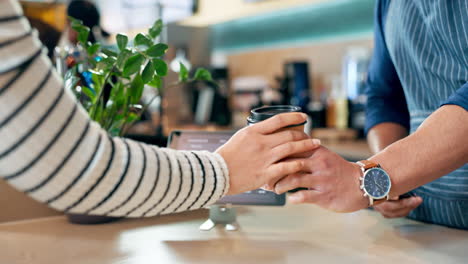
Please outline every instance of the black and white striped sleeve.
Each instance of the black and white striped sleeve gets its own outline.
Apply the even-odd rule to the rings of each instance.
[[[178,151],[151,146],[126,139],[110,137],[100,126],[89,119],[87,114],[77,102],[71,92],[64,89],[62,82],[43,53],[41,44],[23,16],[19,5],[16,0],[2,0],[0,4],[0,178],[39,201],[43,202],[56,209],[67,212],[114,216],[141,217],[197,209],[213,203],[223,196],[229,189],[229,177],[226,163],[220,155],[207,152]]]

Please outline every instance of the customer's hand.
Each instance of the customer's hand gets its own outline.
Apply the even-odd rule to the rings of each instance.
[[[338,212],[350,212],[359,210],[368,207],[369,202],[368,198],[364,197],[360,185],[360,181],[361,171],[359,165],[349,162],[345,160],[337,154],[324,147],[320,147],[306,160],[303,172],[290,175],[277,182],[274,189],[276,193],[280,194],[292,189],[302,187],[309,188],[309,190],[301,190],[288,196],[288,200],[292,203],[312,203],[324,208]]]
[[[311,139],[303,132],[287,130],[276,132],[282,128],[304,122],[307,115],[299,113],[288,113],[278,115],[266,120],[238,131],[228,142],[217,150],[226,162],[229,170],[230,180],[230,188],[228,192],[229,195],[236,194],[251,190],[257,189],[266,182],[276,182],[284,176],[295,173],[303,169],[304,161],[300,159],[292,160],[283,160],[294,154],[302,153],[313,150],[319,146],[319,142]]]
[[[423,202],[422,198],[418,196],[412,197],[399,199],[398,197],[395,197],[390,200],[377,205],[373,206],[376,211],[382,214],[386,218],[395,218],[406,217],[411,211],[415,209]]]

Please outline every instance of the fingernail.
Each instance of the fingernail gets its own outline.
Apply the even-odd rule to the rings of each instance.
[[[280,194],[279,191],[281,186],[278,184],[276,184],[274,190],[274,191],[276,194]]]
[[[422,198],[420,197],[414,197],[413,199],[412,197],[412,202],[413,204],[417,204],[421,202],[422,202]]]
[[[305,120],[308,116],[308,115],[304,113],[301,113],[301,115]]]
[[[312,139],[313,144],[317,145],[321,145],[321,140],[319,139]]]

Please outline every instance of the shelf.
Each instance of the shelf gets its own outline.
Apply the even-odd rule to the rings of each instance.
[[[375,2],[372,0],[335,0],[296,7],[238,19],[218,24],[211,26],[212,34],[213,47],[215,51],[228,53],[241,52],[246,50],[270,48],[281,46],[302,45],[308,43],[339,38],[357,38],[371,35],[373,30],[373,11]]]

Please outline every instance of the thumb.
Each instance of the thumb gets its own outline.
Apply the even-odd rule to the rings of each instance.
[[[413,206],[414,205],[420,205],[423,201],[421,197],[417,196],[412,198],[411,198]]]
[[[420,197],[418,196],[414,196],[416,197],[412,197],[409,199],[409,203],[411,207],[415,208],[419,206],[423,201],[424,200]]]

